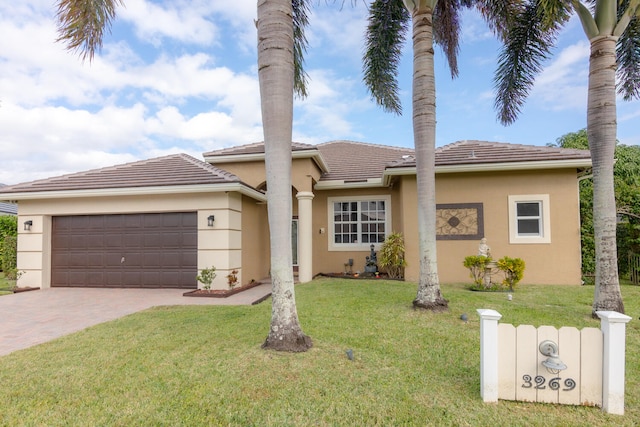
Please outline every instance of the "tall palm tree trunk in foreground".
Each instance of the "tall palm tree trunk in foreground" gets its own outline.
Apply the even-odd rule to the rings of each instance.
[[[618,38],[613,36],[603,36],[591,39],[587,123],[588,138],[593,165],[593,215],[595,238],[596,262],[596,282],[592,316],[599,310],[611,310],[625,313],[619,285],[616,238],[616,208],[613,171],[617,129],[616,114],[616,43]]]
[[[313,345],[311,339],[303,333],[298,318],[295,299],[292,263],[291,230],[292,207],[291,172],[291,151],[293,108],[294,70],[294,41],[292,0],[259,0],[257,28],[258,32],[258,66],[265,149],[268,214],[270,233],[272,296],[272,311],[270,331],[262,347],[266,349],[297,352],[305,351]]]
[[[420,270],[417,294],[413,302],[413,307],[445,312],[448,308],[448,302],[441,296],[437,266],[436,233],[435,160],[436,102],[432,19],[434,11],[429,7],[416,7],[412,10],[413,36],[413,120],[418,198],[418,218]]]

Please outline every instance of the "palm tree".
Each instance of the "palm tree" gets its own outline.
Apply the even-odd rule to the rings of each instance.
[[[448,310],[448,303],[441,293],[437,268],[436,233],[435,161],[436,101],[433,43],[441,46],[447,58],[452,78],[458,75],[457,59],[460,27],[459,14],[463,7],[476,7],[494,31],[500,35],[505,31],[514,2],[481,0],[375,0],[371,6],[366,36],[366,49],[363,60],[364,66],[364,81],[376,102],[387,111],[401,114],[397,78],[401,49],[410,22],[413,29],[413,123],[418,193],[418,219],[420,271],[417,295],[413,302],[413,307],[438,311]]]
[[[300,95],[304,95],[304,74],[302,70],[302,53],[307,45],[302,32],[307,22],[305,0],[259,0],[257,25],[258,35],[258,66],[265,147],[265,162],[267,178],[267,198],[271,251],[272,305],[271,327],[262,348],[296,352],[305,351],[313,345],[311,339],[302,332],[296,309],[292,263],[291,230],[292,207],[291,172],[291,152],[294,87]]]
[[[596,318],[596,311],[607,310],[625,313],[619,284],[616,239],[616,211],[613,170],[617,128],[616,117],[616,70],[620,80],[618,91],[627,100],[640,97],[640,0],[590,0],[584,4],[577,0],[567,2],[560,0],[528,0],[515,22],[501,54],[495,80],[497,92],[496,107],[501,121],[508,125],[515,120],[532,86],[536,74],[540,71],[542,61],[548,57],[560,29],[567,21],[573,10],[577,13],[590,44],[587,122],[588,141],[593,163],[593,216],[596,257],[596,270],[595,291],[592,314]]]
[[[304,29],[307,24],[307,7],[304,0],[258,0],[258,53],[259,75],[263,121],[268,194],[268,211],[271,239],[272,311],[270,331],[262,348],[289,351],[305,351],[313,345],[311,339],[303,334],[298,318],[295,300],[293,273],[290,223],[292,215],[291,188],[291,149],[294,89],[301,97],[306,95],[306,76],[302,67],[302,57],[306,47]],[[122,0],[59,0],[57,4],[58,40],[64,42],[69,50],[78,51],[82,59],[92,60],[95,52],[101,48],[104,31],[109,29],[116,16],[116,8],[124,4]]]

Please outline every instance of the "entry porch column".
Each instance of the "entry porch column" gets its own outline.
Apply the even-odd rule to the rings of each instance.
[[[311,192],[302,191],[295,194],[298,201],[298,278],[300,283],[308,282],[312,280],[313,270],[312,236],[313,232],[312,227],[312,201],[315,195]]]

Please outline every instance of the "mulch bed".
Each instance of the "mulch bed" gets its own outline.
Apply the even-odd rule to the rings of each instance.
[[[190,291],[183,293],[183,296],[190,297],[199,297],[222,298],[226,298],[230,296],[244,291],[259,285],[262,283],[258,281],[254,281],[248,284],[238,287],[231,289],[213,289],[209,290],[203,289],[198,289]]]
[[[21,287],[19,288],[14,288],[12,292],[14,293],[18,293],[32,291],[38,290],[41,288],[37,287]]]
[[[359,274],[355,273],[351,274],[347,273],[320,273],[315,276],[338,278],[361,280],[365,279],[369,280],[374,279],[389,279],[386,273],[380,273],[377,278],[374,273],[361,273]]]

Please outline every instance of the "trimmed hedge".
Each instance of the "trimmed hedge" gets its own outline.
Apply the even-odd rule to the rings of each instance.
[[[8,272],[10,267],[15,269],[16,265],[15,257],[16,257],[15,253],[17,249],[17,239],[12,240],[8,243],[5,242],[6,237],[17,237],[17,216],[3,215],[0,218],[0,269]],[[9,260],[13,259],[13,263],[6,264],[10,266],[9,268],[5,267],[5,257],[4,254],[7,244],[14,249],[12,249],[13,254],[9,254]]]

